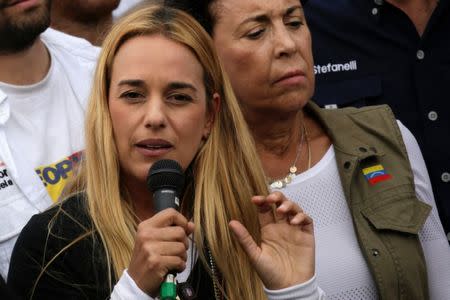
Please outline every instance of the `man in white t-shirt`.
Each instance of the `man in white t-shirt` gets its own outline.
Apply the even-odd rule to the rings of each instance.
[[[57,200],[67,180],[72,174],[72,170],[80,158],[80,152],[83,148],[84,142],[83,134],[84,112],[89,92],[91,80],[99,49],[82,39],[76,38],[48,28],[50,21],[50,0],[0,0],[0,274],[6,279],[9,263],[9,259],[16,239],[22,228],[32,215],[44,210]]]

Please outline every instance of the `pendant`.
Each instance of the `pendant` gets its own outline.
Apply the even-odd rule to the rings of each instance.
[[[285,187],[293,181],[293,180],[296,176],[295,171],[296,173],[297,169],[295,166],[292,166],[291,165],[289,174],[285,177],[281,179],[269,183],[270,188],[273,189],[281,189]]]
[[[292,181],[292,174],[287,175],[284,179],[284,181],[286,185],[291,183]]]
[[[272,182],[270,185],[271,188],[274,189],[280,189],[284,187],[285,185],[283,181],[282,180],[279,180]]]
[[[197,295],[192,286],[189,282],[185,282],[181,283],[178,283],[177,286],[177,292],[179,295],[179,299],[182,300],[193,300],[197,298]]]

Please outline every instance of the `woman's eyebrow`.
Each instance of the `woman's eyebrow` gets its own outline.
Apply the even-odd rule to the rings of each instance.
[[[265,23],[270,21],[270,17],[266,14],[261,14],[253,16],[252,16],[245,19],[239,24],[241,25],[251,22]],[[289,15],[298,10],[302,11],[303,10],[302,6],[298,5],[294,5],[286,9],[285,13],[282,15]]]
[[[298,5],[294,5],[296,6],[288,7],[290,8],[286,9],[285,15],[289,15],[293,13],[294,11],[298,10],[303,11],[303,10],[302,6]]]
[[[259,14],[261,15],[252,16],[243,20],[240,24],[241,25],[246,24],[244,23],[255,22],[262,23],[267,22],[271,19],[265,14]]]
[[[135,79],[124,79],[126,80],[121,80],[118,84],[118,86],[128,85],[131,86],[140,87],[144,87],[145,85],[144,81],[143,80]]]
[[[190,89],[194,91],[195,92],[197,92],[197,88],[191,84],[184,82],[172,82],[168,84],[167,89],[171,90],[176,89]]]

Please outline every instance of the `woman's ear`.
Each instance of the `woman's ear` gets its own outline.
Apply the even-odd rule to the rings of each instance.
[[[213,94],[213,99],[212,99],[210,104],[208,105],[207,118],[205,125],[203,137],[206,140],[208,138],[212,128],[215,121],[216,116],[218,113],[220,108],[221,100],[220,96],[217,92]]]

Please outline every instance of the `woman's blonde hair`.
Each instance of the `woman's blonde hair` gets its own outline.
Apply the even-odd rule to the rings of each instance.
[[[263,171],[250,134],[228,80],[224,74],[210,37],[195,20],[183,12],[163,6],[147,6],[134,11],[114,25],[104,42],[95,75],[86,118],[86,143],[85,158],[79,174],[71,191],[84,192],[87,196],[88,209],[94,225],[105,247],[107,258],[117,279],[129,264],[134,244],[137,223],[132,203],[120,178],[120,167],[113,134],[113,129],[108,106],[108,93],[113,61],[118,50],[124,42],[136,36],[158,34],[183,45],[194,53],[204,70],[204,79],[208,101],[211,103],[213,93],[218,93],[222,99],[210,135],[191,164],[192,176],[191,188],[186,190],[182,211],[196,223],[194,236],[200,259],[207,266],[207,256],[203,249],[209,248],[223,279],[222,289],[229,299],[260,299],[265,298],[260,280],[251,265],[246,255],[229,230],[228,223],[233,219],[241,221],[256,241],[260,243],[260,229],[257,212],[250,199],[255,194],[267,194],[268,190]]]

